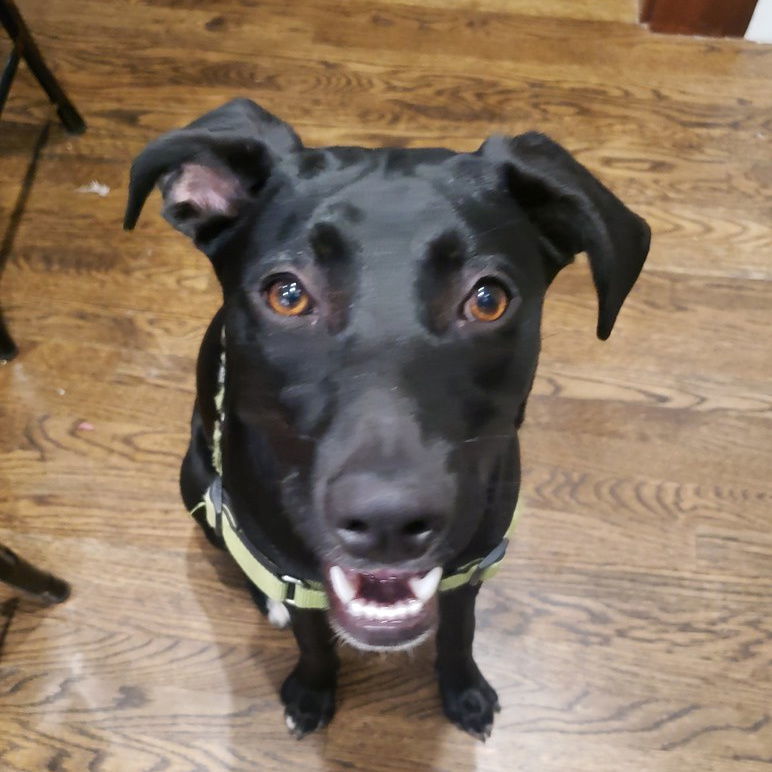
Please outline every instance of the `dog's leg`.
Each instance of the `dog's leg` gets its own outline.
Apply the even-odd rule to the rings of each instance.
[[[290,731],[298,740],[306,734],[324,726],[331,720],[335,709],[335,694],[339,662],[335,647],[334,637],[324,612],[289,609],[293,629],[300,651],[300,657],[298,663],[281,688],[281,698],[285,706],[285,720]]]
[[[439,594],[440,618],[437,636],[437,656],[436,667],[443,706],[446,716],[457,726],[484,741],[491,733],[495,713],[500,709],[497,694],[481,674],[473,658],[472,647],[475,626],[474,607],[479,586],[468,586]]]

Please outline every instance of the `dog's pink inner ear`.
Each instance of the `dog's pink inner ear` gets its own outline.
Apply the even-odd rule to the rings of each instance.
[[[237,214],[237,204],[244,197],[245,192],[239,180],[233,173],[226,170],[194,163],[186,163],[170,181],[162,184],[167,208],[176,211],[186,210],[209,215],[233,217]]]

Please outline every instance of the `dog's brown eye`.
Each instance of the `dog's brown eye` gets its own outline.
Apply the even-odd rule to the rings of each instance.
[[[287,276],[275,280],[268,284],[265,291],[266,302],[275,313],[284,316],[298,316],[308,312],[311,304],[310,297],[300,281],[296,277]]]
[[[510,301],[510,295],[501,284],[491,279],[484,279],[477,284],[468,297],[464,304],[463,309],[464,316],[471,321],[492,322],[498,320],[506,311]]]

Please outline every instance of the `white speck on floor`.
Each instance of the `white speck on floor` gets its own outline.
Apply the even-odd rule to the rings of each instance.
[[[109,186],[96,180],[92,180],[91,182],[76,189],[75,192],[82,193],[94,193],[101,197],[105,197],[109,194],[111,190]]]

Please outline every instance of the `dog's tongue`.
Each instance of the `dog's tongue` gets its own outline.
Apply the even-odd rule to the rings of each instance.
[[[381,605],[390,605],[402,600],[409,600],[414,597],[409,586],[409,577],[399,576],[386,573],[366,574],[364,573],[352,576],[349,571],[349,581],[354,580],[358,582],[357,595],[361,598]]]

